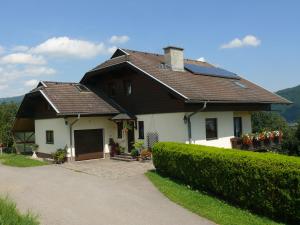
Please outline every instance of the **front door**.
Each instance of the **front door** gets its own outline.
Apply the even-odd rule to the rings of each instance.
[[[128,152],[131,152],[132,148],[133,150],[133,145],[135,140],[134,133],[134,122],[132,121],[130,122],[128,122],[131,128],[132,129],[128,129],[128,135],[127,133],[128,143]]]

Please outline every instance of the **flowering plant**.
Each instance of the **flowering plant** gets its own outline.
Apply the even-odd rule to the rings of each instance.
[[[244,134],[242,137],[242,141],[244,145],[251,145],[252,143],[253,135],[249,134]]]

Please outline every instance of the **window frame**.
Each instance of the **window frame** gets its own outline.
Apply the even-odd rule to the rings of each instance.
[[[123,121],[118,121],[117,124],[117,137],[118,139],[122,139],[123,137],[123,131],[122,133],[123,129]]]
[[[128,96],[132,95],[132,81],[130,80],[124,80],[123,83],[124,94],[127,96]],[[130,93],[129,91],[130,89]]]
[[[144,121],[138,121],[138,139],[145,139],[144,130]],[[142,126],[141,125],[142,123]],[[142,131],[141,129],[142,128]]]
[[[234,132],[234,137],[241,137],[243,132],[243,126],[242,117],[238,116],[234,117],[233,118]],[[236,135],[236,120],[238,119],[240,123],[240,135]]]
[[[46,144],[54,144],[54,131],[52,130],[46,130]]]
[[[206,140],[214,140],[218,139],[218,119],[216,118],[206,118],[205,121],[205,130]],[[212,136],[208,136],[208,123],[209,121],[213,121],[214,123],[215,129],[214,133],[216,133]]]

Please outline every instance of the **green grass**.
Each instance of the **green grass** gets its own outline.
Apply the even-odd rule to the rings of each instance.
[[[158,189],[161,192],[168,198],[172,201],[191,211],[216,223],[222,225],[277,225],[282,224],[273,221],[267,218],[258,216],[247,211],[230,205],[225,202],[220,200],[216,198],[200,192],[193,190],[182,184],[177,183],[174,181],[167,178],[163,177],[156,173],[152,171],[146,173],[146,175],[150,180]]]
[[[28,156],[13,154],[3,154],[1,155],[0,156],[0,162],[5,165],[17,167],[33,167],[38,166],[47,165],[48,163],[41,161],[32,159]]]
[[[38,225],[40,224],[36,216],[28,212],[25,214],[21,214],[20,211],[16,208],[16,204],[6,197],[7,198],[4,198],[0,197],[0,225]]]

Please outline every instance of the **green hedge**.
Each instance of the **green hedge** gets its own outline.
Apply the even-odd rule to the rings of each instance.
[[[197,189],[207,191],[242,207],[266,216],[287,222],[296,224],[300,224],[300,158],[269,153],[258,153],[196,145],[191,145],[176,143],[163,143],[156,143],[153,149],[153,162],[158,172],[181,181]]]

